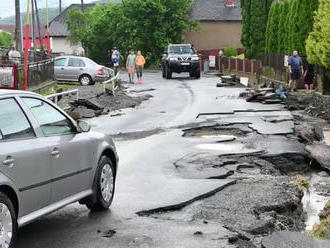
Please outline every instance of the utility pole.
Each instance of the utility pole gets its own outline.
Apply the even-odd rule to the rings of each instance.
[[[31,0],[32,12],[32,38],[33,50],[35,51],[36,42],[35,31],[36,22],[35,19],[35,9],[34,2],[35,1]],[[33,54],[35,54],[34,51]]]
[[[83,13],[84,11],[84,0],[81,0],[81,7]]]
[[[20,6],[20,2],[19,0],[15,0],[15,31],[16,49],[21,52],[22,52],[22,34],[21,19]]]
[[[40,46],[41,50],[43,50],[43,36],[41,36],[41,32],[40,27],[41,27],[40,23],[39,14],[37,2],[37,0],[34,0],[36,13],[37,23],[38,34]]]
[[[59,0],[59,14],[61,14],[62,10],[62,0]]]

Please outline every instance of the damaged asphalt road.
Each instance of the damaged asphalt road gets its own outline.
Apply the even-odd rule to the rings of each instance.
[[[243,88],[215,88],[217,78],[205,77],[200,80],[177,78],[170,80],[163,80],[160,73],[146,73],[144,84],[131,86],[129,90],[135,96],[147,93],[154,96],[133,109],[124,109],[121,115],[105,115],[89,120],[93,129],[112,134],[115,138],[120,160],[115,198],[110,211],[99,213],[91,213],[83,206],[75,204],[69,206],[21,229],[19,234],[18,247],[41,248],[68,247],[72,248],[141,247],[159,248],[178,247],[218,247],[227,248],[260,247],[263,237],[280,230],[300,231],[304,229],[304,217],[301,200],[303,192],[292,179],[301,171],[310,171],[308,158],[303,146],[294,135],[292,116],[281,104],[263,105],[259,103],[248,102],[238,97]],[[263,242],[271,245],[272,239]]]

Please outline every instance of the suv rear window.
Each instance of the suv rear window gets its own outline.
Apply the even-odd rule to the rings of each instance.
[[[194,54],[194,50],[189,46],[170,46],[169,49],[169,53],[172,54]]]
[[[11,98],[7,98],[9,99],[4,99],[0,100],[0,141],[5,140],[27,138],[35,137],[35,134],[27,118],[15,99]]]

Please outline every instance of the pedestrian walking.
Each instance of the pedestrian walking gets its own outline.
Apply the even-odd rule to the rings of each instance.
[[[304,73],[303,72],[303,66],[301,57],[298,55],[298,51],[293,51],[293,55],[290,57],[288,62],[290,75],[289,88],[292,92],[293,91],[296,89],[298,81]]]
[[[115,77],[119,71],[120,63],[120,54],[116,48],[115,47],[111,57],[111,62],[112,62],[115,74]]]
[[[127,73],[128,71],[129,81],[130,83],[134,83],[135,64],[136,62],[136,56],[133,50],[131,50],[130,53],[127,58],[126,65]]]
[[[305,85],[306,93],[312,93],[314,86],[315,72],[314,65],[312,64],[307,63],[304,74],[304,81]]]
[[[144,57],[141,52],[142,51],[138,51],[137,53],[136,60],[136,67],[137,77],[138,83],[142,83],[142,79],[144,66],[146,62]]]

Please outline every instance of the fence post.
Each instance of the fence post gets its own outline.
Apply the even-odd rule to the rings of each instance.
[[[228,69],[230,73],[231,71],[231,58],[229,56],[228,61]]]
[[[254,60],[251,60],[251,75],[254,75]]]

